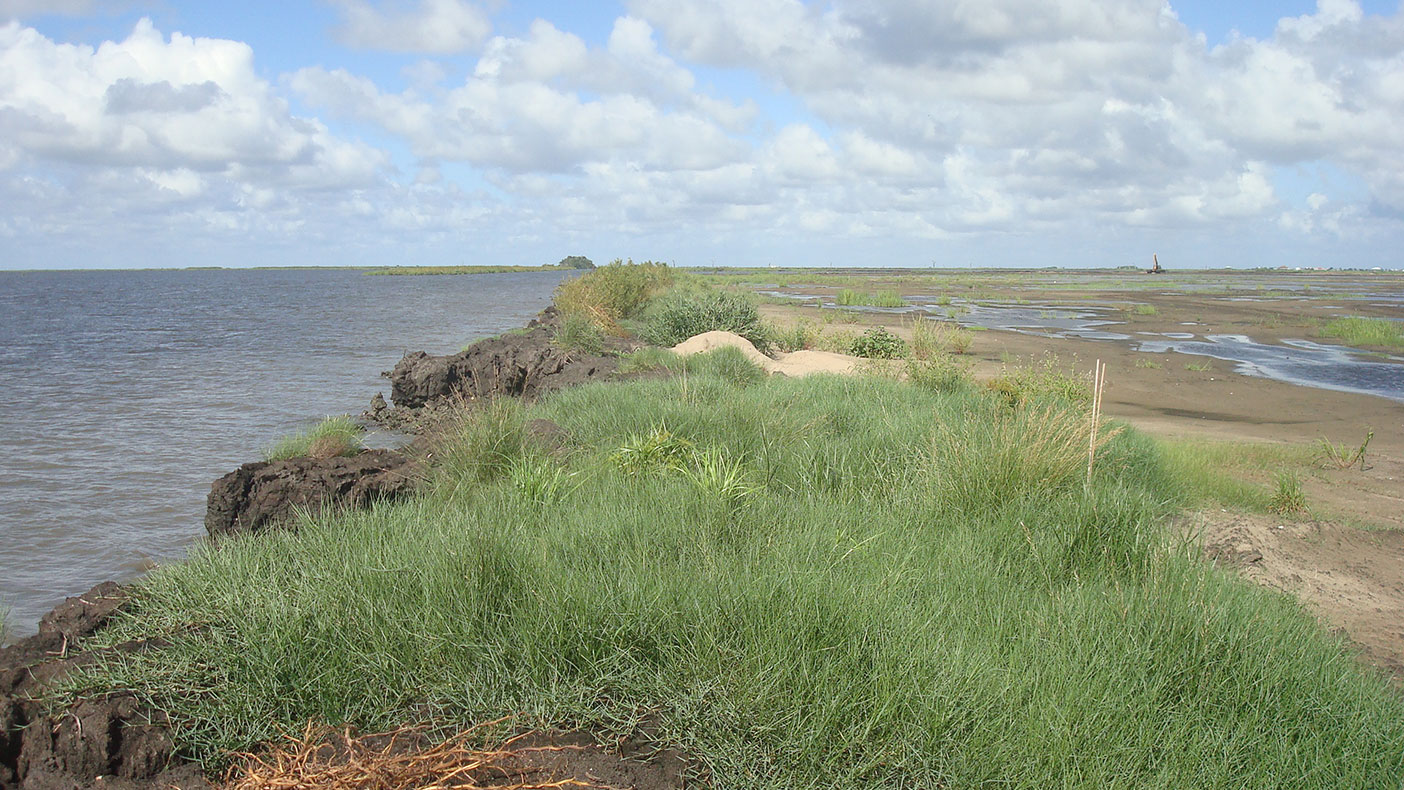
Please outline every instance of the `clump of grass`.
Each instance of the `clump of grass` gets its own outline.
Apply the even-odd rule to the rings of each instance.
[[[1146,358],[1138,358],[1135,362],[1135,367],[1145,369],[1160,369],[1164,366],[1160,362]]]
[[[1358,462],[1363,472],[1365,468],[1365,456],[1367,448],[1374,435],[1374,430],[1369,430],[1362,443],[1356,448],[1343,443],[1338,445],[1323,437],[1317,441],[1318,459],[1323,467],[1341,470],[1349,468]]]
[[[567,280],[558,286],[553,300],[565,318],[574,315],[586,318],[603,332],[622,333],[619,322],[640,314],[652,300],[665,292],[673,285],[674,275],[665,264],[652,262],[636,263],[617,260],[605,266],[597,268],[582,276]]]
[[[907,359],[904,371],[907,379],[917,386],[939,393],[954,393],[967,388],[974,382],[970,367],[949,355],[938,355],[921,359],[914,354]]]
[[[1158,314],[1158,310],[1155,306],[1147,304],[1137,304],[1132,310],[1133,314],[1143,316],[1153,316]]]
[[[684,359],[670,349],[653,346],[646,346],[621,356],[618,371],[622,374],[668,370],[676,371],[684,369],[685,365]]]
[[[1269,501],[1267,508],[1270,512],[1286,516],[1303,516],[1309,514],[1306,498],[1301,486],[1300,478],[1293,472],[1284,470],[1277,473],[1275,480],[1276,488]]]
[[[768,373],[749,359],[740,349],[732,347],[723,347],[708,352],[687,357],[685,361],[685,370],[691,375],[712,376],[739,387],[744,387],[759,383],[768,377]]]
[[[1319,336],[1340,339],[1350,345],[1396,348],[1404,347],[1404,333],[1400,323],[1384,319],[1355,316],[1347,316],[1330,321],[1319,329]]]
[[[354,455],[362,450],[363,429],[348,416],[329,416],[313,426],[279,440],[265,450],[264,457],[267,462],[307,456],[326,458]]]
[[[813,322],[802,319],[786,326],[770,326],[766,329],[770,342],[770,346],[779,351],[786,353],[813,348],[818,344],[822,332]]]
[[[943,353],[960,354],[966,353],[973,341],[973,333],[958,326],[943,322],[923,318],[918,320],[912,327],[913,336],[911,347],[911,354],[919,359],[928,359]]]
[[[1184,369],[1188,371],[1201,372],[1205,372],[1212,369],[1212,363],[1205,361],[1203,362],[1186,362],[1184,365]]]
[[[663,346],[673,346],[696,335],[717,330],[732,332],[749,340],[759,348],[767,347],[769,334],[762,325],[756,305],[745,295],[719,290],[707,290],[700,293],[679,293],[664,298],[649,310],[643,334],[648,341]]]
[[[907,303],[901,296],[894,291],[883,291],[875,293],[861,292],[851,289],[843,289],[836,296],[835,303],[841,306],[869,306],[889,308],[905,307]]]
[[[907,351],[907,343],[881,326],[874,326],[865,331],[862,335],[854,339],[848,349],[848,353],[858,357],[882,359],[895,359],[904,356]]]
[[[1006,364],[1000,375],[987,382],[987,387],[1013,407],[1037,400],[1050,398],[1077,404],[1089,404],[1092,399],[1092,385],[1090,374],[1067,372],[1060,358],[1056,354],[1047,353],[1029,364],[1010,367]]]
[[[551,341],[565,351],[589,354],[598,354],[602,352],[604,344],[604,336],[598,325],[584,314],[572,312],[563,315],[560,325]]]
[[[690,441],[674,434],[660,423],[645,433],[630,436],[610,455],[613,462],[625,473],[632,476],[658,473],[671,469],[681,468],[690,463],[696,450],[695,445]]]
[[[508,398],[500,398],[484,403],[465,403],[442,425],[435,439],[434,462],[432,473],[434,489],[450,496],[472,491],[480,485],[501,478],[511,470],[527,452],[524,410],[521,402]]]

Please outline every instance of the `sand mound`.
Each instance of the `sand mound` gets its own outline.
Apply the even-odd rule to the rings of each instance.
[[[723,331],[712,331],[692,337],[673,347],[672,351],[685,356],[706,352],[725,347],[738,348],[751,361],[768,372],[797,377],[818,373],[848,374],[853,372],[861,360],[856,357],[830,352],[805,350],[781,355],[773,359],[759,352],[750,341],[734,333]]]

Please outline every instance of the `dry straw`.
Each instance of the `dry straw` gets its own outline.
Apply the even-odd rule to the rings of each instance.
[[[580,749],[572,746],[516,746],[523,736],[514,737],[493,750],[470,747],[484,731],[507,721],[503,719],[475,726],[429,748],[419,748],[425,736],[423,728],[408,727],[388,732],[354,736],[350,732],[308,724],[301,736],[287,736],[287,744],[260,754],[244,754],[225,780],[225,790],[455,790],[490,788],[497,790],[546,790],[550,788],[590,788],[610,790],[607,786],[568,779],[527,778],[539,770],[528,766],[532,755]]]

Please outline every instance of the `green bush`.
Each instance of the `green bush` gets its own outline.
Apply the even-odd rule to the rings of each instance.
[[[857,338],[853,340],[849,348],[849,353],[855,356],[870,358],[893,359],[906,355],[907,343],[881,326],[875,326],[870,328]]]
[[[312,427],[281,439],[265,450],[264,457],[268,462],[312,455],[321,458],[355,455],[362,449],[363,429],[347,416],[329,416]]]
[[[596,268],[584,275],[561,283],[555,293],[555,304],[564,316],[584,316],[602,331],[620,333],[619,321],[639,315],[647,306],[649,302],[668,290],[674,282],[674,275],[664,263],[646,262],[638,264],[616,260],[607,266]]]
[[[746,338],[759,348],[766,348],[770,338],[761,322],[756,305],[747,296],[725,291],[711,290],[699,293],[673,294],[659,301],[648,313],[644,329],[644,339],[661,346],[672,346],[698,334],[718,330],[729,331]]]

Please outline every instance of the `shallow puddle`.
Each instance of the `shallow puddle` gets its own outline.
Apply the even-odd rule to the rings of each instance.
[[[1153,353],[1172,351],[1186,354],[1206,356],[1233,362],[1237,373],[1321,388],[1374,395],[1404,402],[1404,366],[1396,363],[1361,359],[1359,353],[1337,346],[1322,345],[1306,340],[1284,340],[1282,346],[1258,343],[1243,335],[1208,335],[1202,340],[1167,339],[1139,341],[1138,350]]]

